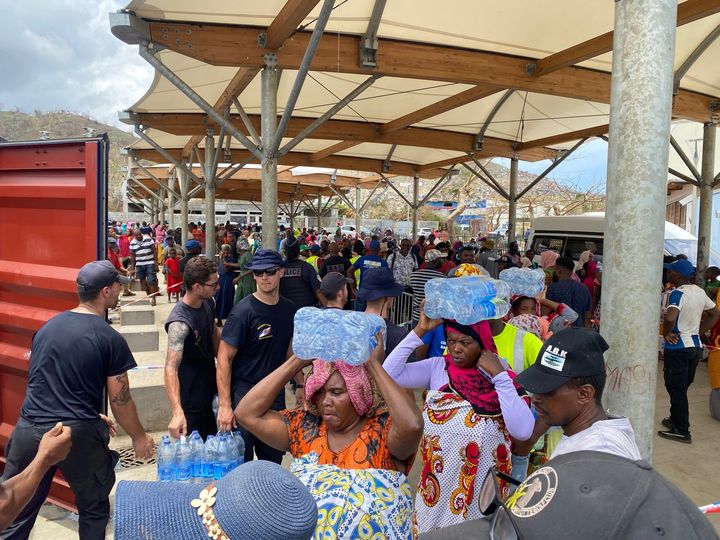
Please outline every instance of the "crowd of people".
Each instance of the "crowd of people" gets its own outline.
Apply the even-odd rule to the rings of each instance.
[[[105,311],[126,294],[130,275],[140,279],[152,300],[160,293],[157,275],[162,267],[168,296],[177,300],[165,323],[168,339],[164,380],[172,412],[168,432],[176,438],[197,430],[203,438],[216,432],[238,430],[245,441],[245,466],[206,486],[122,482],[116,498],[115,538],[196,537],[199,531],[213,538],[243,537],[241,520],[264,538],[545,538],[531,522],[558,523],[577,513],[598,514],[597,498],[572,496],[563,483],[593,473],[581,486],[605,485],[617,469],[647,477],[663,489],[641,491],[631,502],[652,516],[647,525],[676,532],[680,513],[687,537],[712,538],[717,536],[689,500],[643,462],[628,418],[609,416],[602,407],[608,345],[598,331],[602,267],[589,250],[576,261],[561,253],[521,251],[515,241],[499,254],[492,240],[481,238],[468,244],[437,242],[435,236],[396,240],[391,232],[357,238],[313,230],[281,230],[275,250],[259,247],[260,229],[217,226],[217,258],[202,257],[204,229],[191,224],[186,244],[180,247],[179,232],[145,224],[137,228],[112,223],[107,260],[87,263],[77,276],[79,307],[53,318],[34,336],[27,392],[20,419],[8,446],[3,488],[47,451],[48,439],[72,430],[72,447],[58,450],[37,469],[34,495],[20,508],[2,538],[26,538],[46,496],[55,467],[59,467],[77,497],[81,538],[104,538],[117,455],[107,447],[115,422],[98,413],[106,386],[114,418],[131,437],[138,458],[152,456],[154,444],[138,421],[126,374],[136,364],[124,340],[104,321]],[[720,311],[703,290],[692,283],[695,268],[682,258],[667,264],[663,326],[665,381],[672,405],[659,437],[690,443],[687,393],[700,357],[702,335],[719,324]],[[514,296],[507,316],[466,326],[450,319],[429,319],[424,310],[424,286],[429,280],[493,274],[510,267],[544,269],[547,287],[538,297]],[[385,318],[386,327],[365,365],[302,359],[293,354],[294,313],[307,306],[372,313]],[[399,296],[413,295],[409,326],[399,326],[389,319]],[[562,539],[594,531],[577,519]],[[414,498],[407,478],[417,458],[420,471]],[[289,474],[278,466],[288,451],[295,460]],[[652,506],[661,491],[672,507]],[[163,511],[178,516],[178,523],[163,523]],[[603,493],[623,492],[618,480]],[[294,398],[288,407],[285,388],[289,384]],[[282,508],[292,499],[296,515]],[[552,502],[555,492],[569,503]]]

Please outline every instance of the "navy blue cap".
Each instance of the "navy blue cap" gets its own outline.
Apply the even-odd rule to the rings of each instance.
[[[193,249],[201,249],[201,247],[200,243],[193,239],[188,241],[185,246],[188,250]]]
[[[317,244],[312,244],[310,247],[310,251],[313,253],[317,253],[321,251],[321,247]]]
[[[129,284],[131,280],[129,277],[121,275],[111,262],[106,260],[93,261],[86,264],[81,268],[77,276],[76,281],[77,285],[82,287],[86,291],[99,290],[116,282],[123,284]]]
[[[372,250],[379,250],[380,248],[380,241],[378,240],[372,240],[369,245],[369,249]]]
[[[667,263],[663,265],[665,269],[677,272],[687,277],[692,277],[696,273],[696,269],[689,260],[685,259],[680,259],[672,263]]]
[[[258,250],[253,257],[252,262],[248,265],[246,265],[246,269],[255,270],[265,270],[283,266],[283,260],[279,253],[273,250],[264,248]]]
[[[152,230],[151,227],[147,226],[140,228],[140,232],[143,234],[151,234]]]
[[[376,268],[371,268],[366,270],[363,275],[361,285],[357,292],[357,299],[364,301],[370,301],[385,297],[398,297],[404,290],[404,286],[395,282],[392,268],[387,267],[380,267]]]

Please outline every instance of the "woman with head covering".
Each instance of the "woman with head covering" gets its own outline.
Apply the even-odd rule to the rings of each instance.
[[[227,318],[233,306],[234,296],[234,287],[233,283],[234,277],[234,269],[239,268],[237,261],[232,258],[230,252],[230,245],[222,244],[218,259],[219,287],[215,294],[215,311],[218,326],[222,326],[222,320]]]
[[[415,519],[419,533],[481,517],[477,499],[479,489],[489,468],[494,466],[508,475],[511,471],[511,437],[521,441],[529,439],[534,428],[534,421],[525,392],[513,382],[514,373],[508,370],[497,356],[491,330],[487,320],[466,327],[451,320],[430,320],[422,311],[419,323],[387,358],[383,366],[393,379],[405,388],[424,388],[428,390],[423,413],[424,432],[421,444],[422,468],[415,503]],[[445,327],[448,354],[408,364],[407,359],[410,353],[423,343],[421,337],[441,324]],[[500,487],[506,495],[509,487],[504,483]]]
[[[252,270],[245,269],[252,264],[252,254],[250,251],[249,243],[245,237],[239,237],[236,243],[236,247],[238,254],[238,262],[241,272],[234,280],[236,287],[233,303],[235,304],[247,296],[254,293],[256,289],[256,284],[254,279]]]
[[[344,362],[303,361],[294,356],[252,388],[235,408],[235,417],[240,426],[267,444],[281,451],[289,451],[296,459],[310,456],[307,464],[332,466],[345,470],[374,470],[383,479],[376,493],[365,493],[364,497],[377,496],[377,504],[395,507],[404,499],[410,509],[409,488],[404,477],[409,471],[422,434],[422,418],[413,398],[390,378],[381,365],[384,355],[383,338],[379,333],[376,337],[379,344],[364,365],[352,366]],[[280,411],[270,410],[275,398],[293,376],[309,364],[313,370],[306,380],[304,408]],[[368,502],[349,498],[344,506],[339,504],[338,515],[353,512]],[[334,480],[325,485],[326,499],[347,486],[336,486]],[[409,530],[413,512],[409,510],[397,519],[404,520],[403,529]],[[340,523],[328,523],[321,515],[317,527],[336,527]],[[360,536],[344,534],[336,537],[353,538]],[[374,522],[365,524],[371,528],[376,527]],[[304,481],[310,480],[299,476]]]

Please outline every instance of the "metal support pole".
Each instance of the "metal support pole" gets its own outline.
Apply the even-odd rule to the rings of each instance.
[[[277,157],[272,149],[277,127],[277,89],[278,73],[274,66],[268,65],[261,72],[261,134],[263,151],[261,176],[262,182],[262,247],[275,250],[277,246]]]
[[[415,176],[413,179],[413,193],[412,216],[412,237],[413,241],[417,239],[418,235],[418,216],[417,214],[418,210],[419,188],[419,177]]]
[[[703,133],[703,141],[701,175],[699,217],[698,223],[697,268],[696,281],[703,286],[703,271],[710,265],[709,258],[711,242],[712,208],[714,174],[714,166],[716,135],[717,126],[710,122],[704,124]]]
[[[642,457],[650,461],[657,427],[654,420],[657,361],[658,321],[660,317],[660,297],[658,288],[661,278],[672,96],[673,68],[677,4],[676,0],[624,0],[615,4],[615,11],[608,161],[607,201],[603,261],[602,334],[610,346],[605,356],[608,378],[604,395],[605,405],[611,414],[629,416]],[[646,255],[639,264],[627,264],[637,258],[638,245]],[[631,297],[633,305],[643,309],[628,309],[628,301]]]
[[[177,168],[168,179],[168,184],[170,188],[168,192],[169,208],[168,225],[170,229],[175,230],[175,204],[176,202],[175,197],[176,182]]]
[[[509,201],[508,212],[508,216],[509,226],[507,234],[508,236],[508,243],[512,242],[516,240],[517,224],[517,191],[518,169],[519,160],[516,156],[511,159],[509,192],[508,203]]]
[[[322,195],[318,195],[317,200],[317,229],[318,235],[322,229],[322,213],[323,209],[322,202]]]
[[[205,202],[206,235],[205,240],[206,244],[205,249],[206,256],[212,260],[215,256],[217,240],[215,230],[215,220],[216,162],[215,158],[216,153],[213,136],[209,133],[205,138],[204,190]]]
[[[163,225],[165,221],[165,216],[166,204],[165,197],[168,190],[160,189],[160,197],[158,211],[159,209],[159,216],[158,222]]]
[[[189,239],[187,234],[189,234],[188,227],[188,217],[189,211],[188,207],[189,199],[189,194],[190,178],[184,170],[180,169],[177,172],[181,198],[180,202],[181,206],[181,237],[183,250]]]
[[[356,186],[355,191],[355,230],[357,235],[359,235],[362,223],[361,208],[361,191],[360,187]]]

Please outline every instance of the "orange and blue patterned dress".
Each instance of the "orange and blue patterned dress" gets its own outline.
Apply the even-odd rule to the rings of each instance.
[[[307,411],[299,410],[285,410],[280,412],[284,417],[290,439],[290,452],[296,459],[314,451],[318,456],[318,465],[332,465],[346,469],[367,469],[371,468],[391,470],[407,474],[413,459],[398,460],[391,455],[387,445],[388,435],[392,421],[387,412],[368,418],[355,441],[342,450],[335,452],[328,446],[327,427],[321,419]]]

